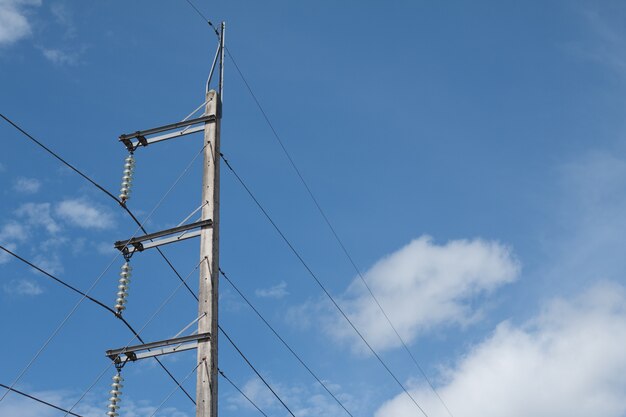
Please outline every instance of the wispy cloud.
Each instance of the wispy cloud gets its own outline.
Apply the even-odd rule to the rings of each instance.
[[[271,287],[263,289],[256,289],[254,294],[258,297],[263,298],[268,298],[279,299],[284,297],[289,294],[287,290],[287,282],[281,281],[280,283]]]
[[[32,7],[41,5],[41,0],[0,0],[0,47],[10,45],[32,34],[32,28],[28,18],[29,10]]]
[[[70,51],[58,49],[50,48],[42,48],[42,52],[45,58],[51,62],[56,65],[62,66],[67,65],[71,66],[76,65],[80,63],[80,53],[75,51]]]
[[[7,223],[0,228],[0,243],[11,241],[24,241],[27,237],[27,231],[24,226],[19,223],[11,221]]]
[[[520,266],[510,248],[497,242],[481,240],[455,240],[439,246],[429,236],[423,236],[376,263],[364,276],[370,287],[404,340],[409,343],[436,326],[469,324],[481,317],[482,312],[476,302],[500,286],[513,282],[519,276]],[[400,342],[359,278],[355,279],[338,302],[374,348],[380,350],[398,347]],[[319,311],[322,317],[326,316],[325,331],[337,340],[351,341],[356,350],[362,350],[362,344],[355,334],[338,315]],[[319,303],[311,307],[320,309]]]
[[[439,392],[453,412],[459,412],[468,417],[524,417],[528,416],[583,417],[594,415],[606,417],[622,417],[626,411],[624,396],[626,392],[626,356],[623,351],[626,340],[626,288],[616,284],[607,283],[598,285],[571,300],[557,299],[552,301],[540,315],[520,326],[507,322],[501,323],[490,337],[470,350],[453,368],[447,371],[447,383],[439,388]],[[375,417],[393,416],[400,417],[416,415],[414,405],[401,394],[380,407]],[[442,417],[447,415],[427,388],[421,387],[413,390],[413,394],[431,417]]]
[[[43,290],[41,286],[37,283],[33,281],[25,279],[15,279],[3,285],[3,289],[5,293],[13,295],[36,296],[42,294]]]
[[[51,4],[50,10],[55,19],[58,24],[65,28],[65,38],[73,38],[76,34],[76,27],[74,21],[74,16],[72,11],[65,2],[60,2],[58,1]]]
[[[56,205],[55,212],[58,216],[71,224],[82,228],[105,229],[113,227],[115,223],[112,215],[95,205],[83,199],[69,199],[63,201]]]
[[[16,214],[25,221],[26,225],[32,227],[37,227],[42,226],[51,234],[58,233],[61,229],[60,225],[52,218],[51,211],[51,203],[25,203],[16,210]]]
[[[14,186],[14,190],[21,193],[30,194],[34,194],[38,192],[41,186],[41,182],[38,179],[21,177],[15,181]]]

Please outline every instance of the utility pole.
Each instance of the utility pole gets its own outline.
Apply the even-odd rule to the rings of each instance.
[[[203,169],[202,202],[203,206],[201,220],[212,220],[212,226],[201,228],[200,243],[199,309],[198,334],[210,332],[211,339],[198,342],[197,355],[200,366],[197,372],[196,395],[196,417],[217,417],[218,389],[218,295],[219,269],[219,219],[220,197],[220,127],[222,96],[224,45],[224,34],[225,26],[222,22],[219,51],[220,61],[219,93],[213,90],[206,91],[206,108],[205,115],[215,116],[216,123],[206,123],[204,133],[204,162]]]
[[[200,132],[204,132],[201,220],[157,232],[118,241],[113,244],[122,254],[125,260],[120,277],[115,308],[119,317],[126,310],[131,267],[129,263],[132,256],[149,249],[196,237],[200,238],[198,317],[172,338],[143,344],[107,350],[105,354],[112,360],[117,370],[113,380],[108,416],[117,417],[120,408],[122,383],[121,370],[128,362],[195,349],[197,349],[196,417],[217,417],[218,411],[218,313],[220,166],[220,128],[222,111],[223,81],[225,48],[224,43],[225,23],[222,22],[219,42],[206,85],[205,98],[205,114],[196,118],[122,135],[119,139],[129,151],[126,161],[119,203],[125,206],[130,196],[130,188],[135,167],[134,152],[155,143],[178,138]],[[209,89],[214,71],[219,60],[218,91]],[[191,335],[179,336],[197,321],[199,330]]]

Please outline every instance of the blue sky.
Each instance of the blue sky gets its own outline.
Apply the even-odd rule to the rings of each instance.
[[[626,88],[626,7],[620,2],[343,2],[243,2],[196,2],[212,22],[227,21],[227,45],[318,200],[387,313],[454,416],[626,416],[626,291],[624,279],[626,233],[626,167],[623,113]],[[204,102],[204,85],[215,46],[215,36],[185,1],[85,2],[33,0],[0,0],[0,110],[111,191],[117,193],[126,151],[116,140],[120,134],[178,121]],[[398,417],[421,415],[346,324],[225,166],[222,177],[221,267],[355,416]],[[90,294],[113,307],[121,260],[112,249],[112,242],[131,236],[137,227],[109,198],[2,122],[0,243],[85,291],[100,277]],[[449,415],[401,347],[302,186],[231,62],[226,60],[222,151],[323,283],[430,417]],[[65,407],[72,406],[108,366],[103,351],[128,344],[132,336],[116,319],[85,301],[16,386]],[[0,254],[0,383],[10,385],[80,297],[5,255]],[[272,335],[226,281],[221,282],[220,322],[298,417],[346,415]],[[143,220],[201,148],[200,135],[139,149],[131,209]],[[180,283],[156,253],[147,251],[133,258],[134,273],[126,319],[140,329]],[[121,415],[148,417],[176,387],[151,360],[127,365]],[[199,158],[145,225],[151,231],[175,226],[201,203]],[[220,367],[270,416],[287,414],[226,342],[220,339]],[[180,289],[141,333],[147,341],[171,337],[197,316],[195,300]],[[198,241],[163,248],[181,274],[197,287]],[[112,369],[108,369],[74,410],[86,416],[105,415]],[[63,415],[11,393],[0,404],[0,416],[50,416]],[[220,413],[225,416],[260,416],[225,380],[220,380]],[[195,415],[192,402],[177,390],[157,414],[176,417]],[[195,352],[169,356],[163,361],[181,381],[195,366]],[[191,393],[196,389],[193,375],[184,385]]]

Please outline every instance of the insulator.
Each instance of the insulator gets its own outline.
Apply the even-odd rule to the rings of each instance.
[[[129,198],[132,184],[132,180],[135,166],[135,161],[133,156],[131,153],[125,160],[123,175],[119,198],[122,203],[125,203]]]
[[[120,407],[118,403],[121,401],[121,397],[122,393],[121,389],[123,386],[121,382],[123,379],[120,374],[119,369],[117,374],[113,376],[113,382],[110,387],[114,388],[110,391],[111,396],[109,399],[109,403],[107,407],[109,411],[105,414],[110,417],[116,417],[120,415],[117,412]]]
[[[120,278],[118,282],[118,289],[116,302],[115,309],[120,313],[125,309],[125,305],[127,301],[131,272],[132,269],[128,262],[126,262],[121,266]]]

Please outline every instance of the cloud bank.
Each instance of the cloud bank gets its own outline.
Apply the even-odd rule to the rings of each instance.
[[[555,299],[539,316],[519,326],[503,321],[490,337],[469,351],[447,375],[448,382],[438,390],[451,410],[467,417],[585,417],[593,415],[607,417],[620,417],[626,414],[626,356],[623,348],[626,344],[626,290],[623,286],[612,283],[599,284],[571,300]],[[375,417],[402,417],[415,415],[414,405],[401,394],[386,403],[375,413]],[[421,387],[414,390],[413,394],[431,417],[442,417],[447,415],[428,388]]]

